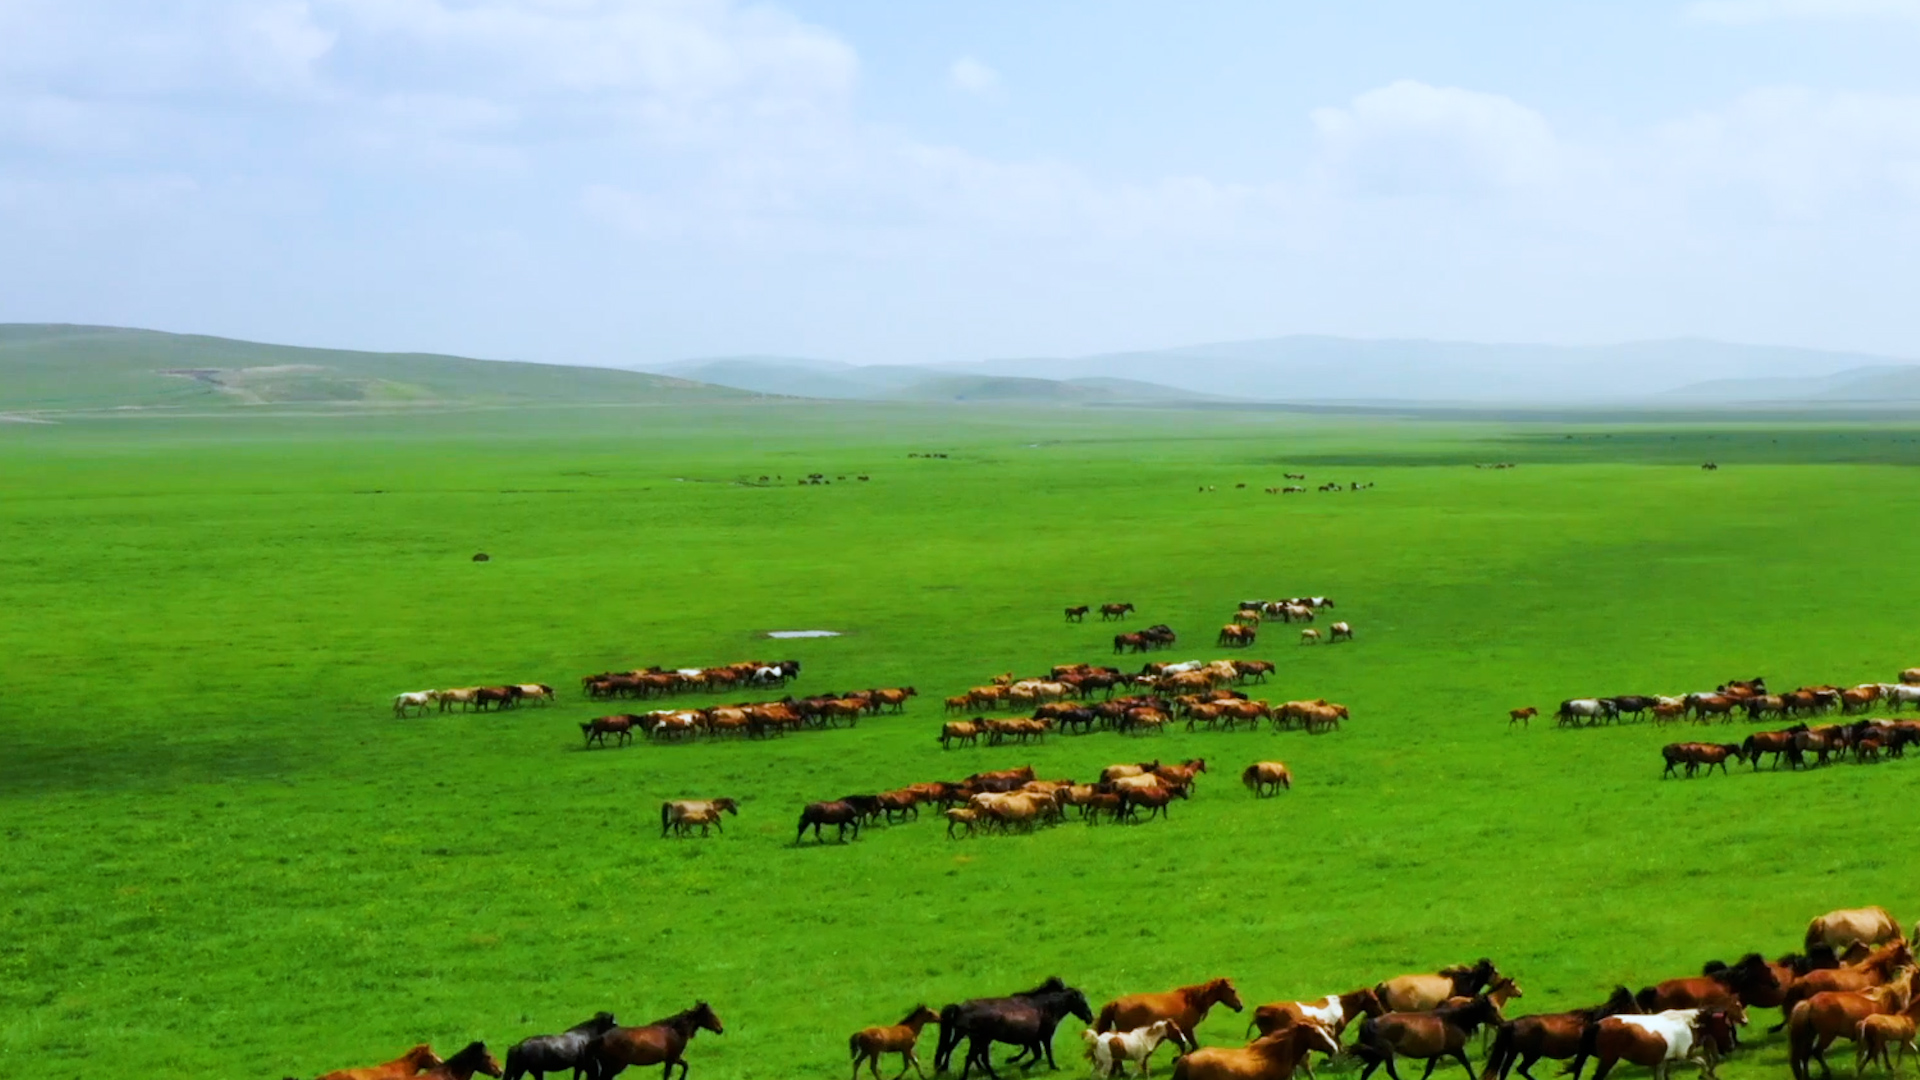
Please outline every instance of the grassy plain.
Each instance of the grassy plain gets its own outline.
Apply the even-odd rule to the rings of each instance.
[[[1278,413],[957,410],[853,405],[0,424],[0,829],[0,1075],[296,1076],[388,1057],[412,1042],[508,1044],[610,1007],[632,1023],[710,999],[729,1029],[692,1047],[693,1071],[709,1079],[840,1075],[847,1032],[926,1003],[1006,991],[1058,972],[1100,999],[1231,974],[1251,1002],[1320,994],[1488,954],[1523,981],[1521,1011],[1574,1006],[1751,949],[1787,951],[1812,912],[1868,902],[1920,915],[1920,884],[1908,853],[1915,763],[1661,782],[1655,729],[1508,732],[1505,709],[1579,694],[1683,691],[1761,672],[1777,683],[1879,679],[1920,659],[1913,604],[1920,429],[1911,426],[1597,427],[1319,420]],[[1168,659],[1215,655],[1210,636],[1243,596],[1334,594],[1358,642],[1303,649],[1280,627],[1250,652],[1280,665],[1268,696],[1341,699],[1355,718],[1342,733],[1059,737],[1040,749],[938,750],[939,699],[996,672],[1106,656],[1111,626],[1062,624],[1061,606],[1124,599],[1184,636]],[[1167,823],[947,842],[937,821],[872,830],[854,845],[793,846],[793,818],[804,801],[1031,761],[1047,776],[1151,757],[1205,756],[1214,769]],[[779,741],[581,751],[576,677],[609,667],[784,656],[806,661],[796,693],[911,682],[923,694],[909,714]],[[398,690],[505,680],[551,681],[566,691],[553,709],[395,721],[386,700]],[[727,794],[745,803],[723,840],[656,840],[661,799]],[[1296,790],[1256,803],[1234,774],[1260,757],[1290,762]],[[1362,493],[1265,496],[1285,470],[1378,484]],[[1760,1041],[1722,1071],[1739,1080],[1784,1069],[1779,1042]],[[843,638],[779,643],[758,636],[773,628],[836,628]],[[1204,1036],[1236,1039],[1244,1017],[1216,1016]],[[791,483],[809,471],[850,478],[821,488]]]

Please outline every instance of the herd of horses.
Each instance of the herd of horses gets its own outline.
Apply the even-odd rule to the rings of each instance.
[[[621,1026],[611,1012],[603,1012],[558,1034],[535,1036],[521,1041],[508,1050],[504,1065],[488,1051],[483,1042],[474,1042],[443,1061],[428,1044],[418,1044],[397,1058],[378,1065],[338,1070],[322,1074],[318,1080],[468,1080],[475,1075],[517,1080],[529,1075],[542,1080],[546,1074],[568,1072],[577,1080],[610,1080],[629,1067],[663,1066],[664,1080],[672,1080],[676,1066],[682,1080],[690,1069],[683,1054],[700,1030],[723,1035],[725,1026],[704,1000],[688,1009],[645,1025]]]
[[[664,697],[699,691],[714,692],[742,687],[783,687],[801,673],[801,663],[797,659],[774,662],[743,661],[717,667],[666,669],[657,666],[622,672],[603,672],[582,677],[580,684],[588,696],[596,699]]]
[[[636,732],[658,742],[684,741],[704,737],[727,737],[763,738],[807,730],[822,730],[840,725],[855,726],[863,716],[903,712],[908,699],[919,694],[915,687],[905,686],[815,695],[803,698],[786,697],[774,702],[742,703],[698,709],[664,709],[641,714],[618,714],[600,717],[578,724],[588,747],[605,745],[610,735],[616,746],[630,744]]]
[[[1357,1062],[1362,1080],[1382,1069],[1395,1080],[1401,1062],[1426,1062],[1424,1080],[1444,1061],[1458,1062],[1469,1080],[1537,1080],[1532,1070],[1542,1060],[1560,1061],[1575,1080],[1593,1063],[1593,1080],[1605,1080],[1622,1063],[1649,1068],[1661,1080],[1683,1063],[1714,1080],[1718,1063],[1738,1051],[1754,1010],[1780,1009],[1780,1019],[1766,1034],[1784,1032],[1793,1080],[1813,1080],[1812,1066],[1831,1076],[1826,1053],[1842,1039],[1854,1043],[1856,1076],[1875,1063],[1891,1072],[1914,1045],[1920,1010],[1914,955],[1899,923],[1882,907],[1832,911],[1808,922],[1801,951],[1769,961],[1757,952],[1632,991],[1620,985],[1597,1004],[1567,1011],[1506,1017],[1507,1006],[1525,996],[1519,983],[1488,958],[1431,972],[1396,976],[1326,996],[1255,1005],[1240,1046],[1201,1046],[1198,1029],[1216,1007],[1248,1011],[1234,980],[1222,976],[1167,991],[1122,995],[1095,1009],[1084,991],[1055,976],[1029,989],[931,1007],[918,1003],[898,1024],[861,1028],[846,1040],[854,1080],[864,1067],[877,1080],[882,1057],[899,1055],[901,1077],[910,1069],[925,1077],[918,1050],[925,1027],[938,1025],[933,1068],[969,1080],[976,1071],[993,1080],[1007,1067],[1059,1069],[1054,1045],[1059,1026],[1070,1019],[1085,1025],[1078,1038],[1095,1080],[1113,1080],[1132,1070],[1147,1078],[1160,1046],[1173,1046],[1172,1080],[1289,1080],[1298,1069],[1314,1077],[1312,1055]],[[328,1072],[319,1080],[469,1080],[476,1075],[514,1080],[570,1071],[575,1080],[609,1080],[630,1066],[662,1065],[664,1080],[686,1080],[686,1051],[698,1032],[725,1033],[719,1018],[705,1001],[649,1024],[625,1028],[607,1011],[560,1033],[527,1038],[510,1048],[503,1064],[476,1041],[443,1061],[425,1043],[384,1064]],[[1477,1075],[1469,1051],[1477,1035],[1487,1050]],[[1015,1049],[1012,1058],[995,1063],[997,1045]]]
[[[1906,746],[1920,742],[1920,721],[1870,718],[1851,722],[1813,726],[1801,722],[1785,728],[1753,733],[1740,743],[1683,742],[1666,745],[1661,751],[1666,764],[1663,779],[1684,765],[1684,776],[1693,777],[1703,768],[1709,775],[1716,766],[1726,773],[1728,760],[1750,764],[1756,772],[1763,757],[1772,754],[1771,767],[1777,771],[1783,759],[1790,770],[1830,765],[1834,760],[1851,758],[1857,764],[1877,763],[1886,758],[1903,758]]]
[[[1752,723],[1774,718],[1811,718],[1834,713],[1856,715],[1881,706],[1896,712],[1904,705],[1920,706],[1920,667],[1904,670],[1896,683],[1863,683],[1848,687],[1832,685],[1804,686],[1787,693],[1769,693],[1764,677],[1725,682],[1710,692],[1696,692],[1679,695],[1618,695],[1610,697],[1575,698],[1562,701],[1555,715],[1559,727],[1590,726],[1650,717],[1658,724],[1690,719],[1703,724],[1719,721],[1730,724],[1741,713]],[[1510,710],[1510,727],[1540,714],[1534,707]]]

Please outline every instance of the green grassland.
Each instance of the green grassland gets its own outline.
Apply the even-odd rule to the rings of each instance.
[[[1898,426],[1583,427],[1317,419],[1283,413],[751,405],[0,424],[0,829],[0,1076],[296,1076],[389,1057],[412,1042],[508,1044],[610,1007],[633,1023],[709,999],[728,1027],[692,1046],[693,1071],[706,1078],[840,1076],[847,1032],[908,1010],[1064,975],[1096,1000],[1231,974],[1250,1003],[1319,994],[1489,954],[1526,987],[1510,1012],[1570,1007],[1752,949],[1787,952],[1813,912],[1871,902],[1920,917],[1910,843],[1916,761],[1663,782],[1653,727],[1508,732],[1506,709],[1589,693],[1680,692],[1759,673],[1780,684],[1881,679],[1920,659],[1912,570],[1920,556],[1920,427]],[[1026,749],[939,750],[940,699],[996,672],[1107,658],[1112,626],[1063,624],[1063,605],[1127,599],[1183,636],[1167,660],[1217,655],[1210,638],[1241,598],[1333,594],[1359,640],[1307,649],[1273,627],[1249,653],[1279,664],[1267,696],[1344,700],[1354,718],[1340,733],[1089,735]],[[1204,756],[1212,769],[1168,822],[948,841],[937,819],[869,831],[856,844],[793,845],[802,802],[1028,762],[1050,776],[1154,757]],[[794,693],[911,683],[922,693],[907,714],[775,741],[582,751],[577,676],[611,667],[786,657],[806,663]],[[557,707],[395,721],[386,702],[397,691],[506,680],[560,684]],[[724,839],[662,842],[655,824],[663,798],[741,797]],[[1295,790],[1256,802],[1234,774],[1263,757],[1291,763]],[[1378,485],[1360,493],[1265,496],[1285,470]],[[1755,1036],[1722,1074],[1735,1080],[1783,1070],[1782,1043]],[[843,630],[834,640],[766,641],[779,628]],[[1202,1037],[1236,1040],[1245,1018],[1219,1014]]]

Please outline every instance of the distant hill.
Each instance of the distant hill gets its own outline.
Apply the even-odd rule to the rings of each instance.
[[[985,375],[939,367],[902,365],[856,365],[832,361],[775,357],[726,357],[690,361],[663,367],[663,371],[683,378],[759,392],[828,399],[1059,404],[1105,404],[1170,402],[1205,400],[1211,396],[1149,382],[1121,378],[1097,377],[1060,380],[1013,374]]]
[[[532,403],[638,403],[744,400],[752,394],[677,378],[612,369],[482,360],[440,355],[357,352],[262,344],[214,337],[129,329],[45,324],[0,324],[0,411],[25,412],[113,409],[216,409],[296,405],[339,408]]]
[[[1817,377],[1713,380],[1682,387],[1663,396],[1664,400],[1692,403],[1875,403],[1920,402],[1920,365],[1875,365],[1847,370]]]
[[[1696,340],[1657,341],[1586,347],[1296,336],[1282,338],[1064,358],[1003,359],[948,366],[949,370],[1066,379],[1100,376],[1136,379],[1226,397],[1295,402],[1566,403],[1619,403],[1643,401],[1694,383],[1716,380],[1817,376],[1846,369],[1887,365],[1887,359],[1862,354]]]

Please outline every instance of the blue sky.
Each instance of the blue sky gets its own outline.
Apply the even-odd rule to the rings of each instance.
[[[709,0],[0,0],[0,320],[102,322],[345,347],[419,349],[572,362],[645,364],[703,355],[773,352],[885,363],[1075,353],[1300,333],[1586,343],[1691,335],[1920,355],[1920,305],[1913,302],[1920,201],[1920,0],[1756,0],[1422,3],[737,3]]]

